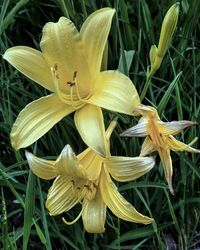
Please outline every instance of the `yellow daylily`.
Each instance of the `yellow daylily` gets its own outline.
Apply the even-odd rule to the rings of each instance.
[[[103,55],[111,25],[112,18],[116,10],[109,8],[104,8],[96,11],[88,17],[82,26],[79,33],[72,21],[62,16],[57,23],[50,22],[45,25],[43,29],[43,33],[40,45],[41,52],[32,48],[24,46],[18,46],[8,49],[3,56],[8,62],[25,75],[53,93],[34,101],[25,107],[20,113],[13,126],[11,133],[11,139],[13,147],[17,149],[29,146],[43,135],[65,116],[75,111],[75,124],[84,142],[90,147],[104,155],[105,155],[105,139],[102,135],[104,130],[102,112],[99,107],[118,112],[128,114],[132,114],[132,110],[138,106],[140,102],[138,94],[133,84],[129,78],[117,71],[100,71]]]
[[[165,122],[161,121],[157,112],[153,107],[147,106],[142,106],[136,110],[143,116],[139,121],[137,125],[123,132],[121,136],[131,137],[134,136],[142,137],[146,137],[142,146],[140,156],[145,156],[155,151],[158,151],[164,170],[165,177],[167,181],[170,191],[172,194],[174,193],[172,185],[172,177],[173,171],[172,162],[170,154],[170,150],[175,151],[185,151],[193,153],[200,153],[200,150],[191,147],[175,139],[174,135],[178,134],[184,129],[195,125],[197,122],[188,121],[184,120],[180,121]]]
[[[109,128],[108,127],[106,138],[106,145],[107,157],[102,157],[95,151],[89,148],[88,148],[76,157],[74,153],[69,145],[65,146],[57,160],[53,161],[46,160],[39,158],[28,152],[25,153],[30,167],[35,174],[41,178],[46,179],[52,179],[56,177],[48,193],[46,204],[46,206],[51,216],[60,214],[69,210],[78,203],[82,203],[82,207],[81,211],[75,220],[68,222],[63,218],[63,220],[66,224],[70,224],[74,223],[82,216],[84,226],[87,232],[94,233],[100,233],[105,231],[106,207],[108,207],[115,215],[124,220],[137,223],[149,224],[153,221],[152,219],[139,213],[129,202],[125,200],[121,194],[117,191],[117,187],[111,179],[110,174],[115,179],[121,181],[127,181],[136,179],[148,172],[154,165],[154,157],[134,157],[110,156],[109,138],[114,126],[112,122]]]

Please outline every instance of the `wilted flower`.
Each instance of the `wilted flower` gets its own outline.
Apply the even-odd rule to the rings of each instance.
[[[140,156],[145,156],[155,151],[158,151],[164,170],[165,177],[168,183],[171,193],[174,193],[172,185],[172,175],[173,173],[172,162],[170,154],[170,150],[175,151],[185,151],[193,153],[200,153],[200,150],[191,147],[179,141],[173,136],[179,133],[184,129],[192,126],[196,124],[196,122],[188,121],[182,120],[184,121],[179,121],[165,122],[161,121],[156,110],[152,107],[146,106],[142,106],[136,110],[140,112],[143,117],[139,121],[137,125],[123,132],[121,136],[131,137],[133,136],[142,137],[146,137],[142,146]]]

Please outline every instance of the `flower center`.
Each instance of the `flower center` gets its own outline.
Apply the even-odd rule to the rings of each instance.
[[[59,97],[61,101],[77,109],[83,106],[84,104],[84,99],[88,99],[90,97],[90,93],[82,93],[80,92],[77,79],[78,75],[78,71],[74,71],[73,73],[72,80],[71,79],[65,82],[63,82],[60,78],[60,76],[58,70],[58,66],[59,65],[55,64],[54,65],[51,69],[53,79],[56,92]]]
[[[90,181],[84,180],[79,178],[79,179],[76,180],[72,179],[71,181],[73,189],[74,194],[77,195],[80,200],[84,199],[85,197],[88,200],[93,200],[95,197],[97,191],[98,185],[97,181]]]
[[[160,149],[158,148],[162,148],[166,149],[168,147],[167,140],[166,136],[161,133],[159,129],[159,126],[154,118],[155,117],[150,117],[153,119],[149,119],[147,126],[147,129],[149,133],[149,135],[153,143],[155,148]]]

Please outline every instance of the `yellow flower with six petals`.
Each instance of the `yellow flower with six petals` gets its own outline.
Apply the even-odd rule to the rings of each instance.
[[[106,145],[107,157],[102,157],[89,147],[76,157],[69,144],[65,147],[56,161],[45,160],[37,157],[26,151],[26,156],[30,167],[35,174],[41,178],[46,179],[52,179],[56,177],[53,184],[49,190],[47,199],[46,206],[52,216],[60,214],[69,210],[78,203],[82,203],[82,209],[80,213],[74,221],[68,223],[63,217],[63,221],[67,224],[71,224],[77,221],[82,216],[84,226],[86,230],[91,233],[98,233],[106,231],[104,227],[106,216],[106,207],[108,207],[115,215],[124,220],[132,222],[148,224],[154,221],[150,218],[141,214],[127,201],[123,197],[117,190],[117,187],[111,179],[110,174],[115,179],[119,181],[128,181],[136,179],[148,172],[154,165],[154,157],[134,157],[110,156],[109,139],[116,122],[112,122],[109,127],[106,134]]]
[[[169,186],[170,191],[172,194],[174,193],[172,185],[172,177],[173,171],[172,162],[170,154],[170,150],[175,151],[185,151],[193,153],[200,153],[200,150],[191,147],[175,139],[174,135],[178,134],[184,129],[188,127],[195,126],[196,122],[189,121],[183,120],[184,121],[179,121],[165,122],[161,121],[155,108],[149,106],[145,106],[141,105],[141,107],[135,110],[135,111],[140,113],[143,117],[139,121],[137,125],[123,132],[120,136],[133,137],[131,136],[143,137],[147,136],[142,146],[140,156],[145,156],[155,151],[158,151],[164,170],[165,177]]]
[[[57,23],[50,22],[45,25],[43,29],[43,33],[40,45],[41,52],[32,48],[24,46],[18,46],[8,49],[3,56],[8,62],[25,75],[53,93],[30,103],[21,111],[13,126],[11,133],[11,139],[13,147],[17,149],[29,146],[43,135],[65,116],[75,111],[74,117],[76,126],[82,138],[87,145],[105,156],[105,139],[103,136],[103,124],[102,108],[127,114],[132,114],[132,110],[138,106],[140,102],[138,94],[133,84],[129,78],[117,71],[106,71],[100,72],[102,58],[112,20],[115,10],[110,8],[104,8],[96,11],[88,17],[82,26],[80,32],[76,28],[74,24],[67,18],[61,17]]]

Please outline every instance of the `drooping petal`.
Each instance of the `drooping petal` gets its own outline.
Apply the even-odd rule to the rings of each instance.
[[[94,93],[86,102],[88,102],[101,107],[112,111],[119,112],[131,115],[133,115],[133,109],[139,106],[140,104],[140,100],[136,89],[130,79],[121,73],[117,71],[104,71],[106,72],[101,72],[98,78],[97,77]]]
[[[70,106],[68,106],[60,101],[56,95],[49,95],[32,102],[25,107],[20,113],[17,118],[13,126],[11,133],[11,139],[13,147],[17,149],[26,147],[30,145],[42,136],[56,124],[60,120],[65,116],[74,111],[74,109]]]
[[[57,23],[50,22],[45,25],[43,29],[43,33],[40,45],[43,55],[48,64],[56,69],[58,77],[59,87],[61,91],[66,92],[67,87],[66,86],[66,82],[74,82],[73,78],[77,78],[79,93],[82,96],[86,92],[91,82],[91,78],[89,69],[87,61],[84,54],[85,50],[83,42],[80,38],[80,35],[74,24],[68,19],[62,16]],[[76,77],[73,76],[76,75]]]
[[[50,67],[49,66],[45,60],[41,52],[32,48],[24,46],[17,46],[9,49],[4,53],[3,58],[6,60],[13,66],[22,73],[32,80],[36,82],[45,88],[51,91],[54,91],[53,79],[52,79]]]
[[[84,23],[80,31],[81,38],[84,43],[86,50],[87,55],[87,59],[90,64],[90,68],[94,75],[95,74],[99,72],[100,72],[101,63],[102,61],[103,53],[111,26],[112,18],[115,12],[115,10],[110,8],[103,8],[101,9],[96,11],[89,16]]]
[[[82,166],[79,164],[77,156],[75,154],[70,146],[71,145],[66,145],[58,158],[55,163],[55,167],[57,170],[58,175],[70,176],[74,177],[72,176],[83,178],[85,177],[85,172]]]
[[[49,190],[46,202],[46,207],[49,211],[50,215],[52,216],[60,214],[69,210],[81,200],[82,199],[81,195],[80,197],[76,195],[76,192],[74,192],[72,183],[69,177],[63,176],[58,176],[53,183],[53,184]]]
[[[147,224],[152,223],[153,219],[150,218],[141,214],[126,200],[123,197],[118,191],[116,186],[115,185],[112,181],[108,173],[103,170],[102,169],[102,173],[100,183],[100,188],[102,197],[105,203],[112,212],[118,217],[124,220],[132,222]]]
[[[142,145],[141,151],[139,156],[142,157],[150,154],[156,150],[152,141],[149,136],[147,136],[144,141]]]
[[[103,233],[105,230],[105,226],[104,228],[106,216],[106,206],[101,196],[100,191],[99,190],[96,194],[95,198],[91,200],[84,199],[83,208],[84,206],[83,210],[82,217],[85,230],[90,233]]]
[[[193,153],[200,153],[200,150],[198,149],[193,148],[188,145],[181,142],[177,140],[172,136],[170,135],[169,137],[168,144],[171,150],[176,151],[185,151]]]
[[[112,176],[115,179],[122,182],[134,180],[142,176],[153,168],[155,162],[153,157],[126,157],[116,156],[112,156],[108,159],[104,160],[104,162],[108,171]]]
[[[105,147],[105,130],[103,116],[102,111],[100,108],[93,105],[87,104],[82,108],[76,111],[74,118],[76,126],[83,140],[88,146],[102,155],[105,156],[106,152]]]
[[[143,137],[148,135],[148,132],[146,127],[148,123],[147,119],[143,118],[141,118],[137,125],[134,126],[128,129],[122,133],[121,132],[120,136],[127,137],[133,137],[131,136],[139,137]]]
[[[178,121],[166,122],[158,121],[160,132],[164,135],[169,135],[167,134],[175,135],[179,133],[184,129],[190,127],[191,127],[197,124],[197,123],[192,121],[182,120],[183,121]]]
[[[25,153],[29,166],[33,172],[34,174],[43,179],[49,180],[54,178],[57,176],[57,172],[55,166],[55,161],[47,160],[34,156],[33,154],[27,151]]]
[[[173,169],[172,162],[170,154],[170,150],[169,149],[167,150],[163,149],[159,149],[158,152],[163,166],[165,177],[169,187],[171,193],[174,194],[173,186],[172,185],[172,181]]]

